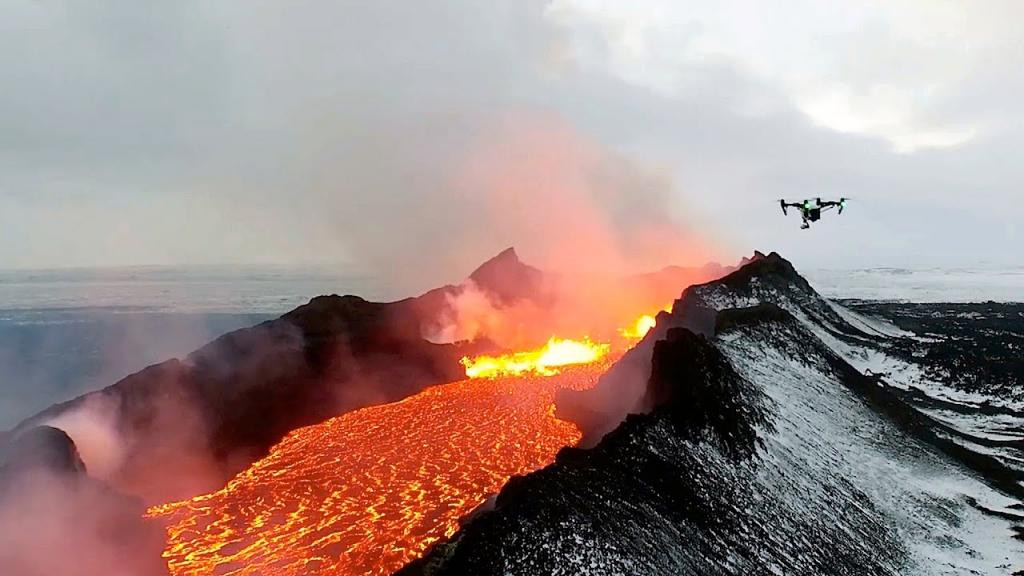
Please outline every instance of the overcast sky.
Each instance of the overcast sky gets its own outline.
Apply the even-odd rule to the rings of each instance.
[[[636,268],[715,257],[729,262],[754,248],[780,251],[801,267],[1020,265],[1024,213],[1021,100],[1024,96],[1024,4],[1017,2],[880,1],[876,2],[681,2],[677,0],[512,2],[45,2],[10,0],[0,10],[0,268],[149,264],[287,263],[324,265],[382,275],[415,289],[457,278],[476,262],[509,245],[540,264],[606,257]],[[852,196],[849,212],[800,232],[798,217],[779,214],[778,198]]]

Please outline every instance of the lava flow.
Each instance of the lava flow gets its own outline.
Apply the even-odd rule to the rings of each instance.
[[[591,387],[609,365],[608,346],[584,342],[551,341],[545,352],[514,359],[517,369],[472,371],[472,366],[492,365],[497,359],[466,363],[468,372],[482,377],[511,372],[516,375],[468,379],[431,388],[397,403],[369,407],[290,433],[264,457],[218,492],[150,509],[149,516],[168,522],[168,545],[164,554],[173,575],[243,575],[388,574],[419,556],[433,543],[454,533],[460,520],[513,477],[550,464],[560,448],[577,443],[581,434],[575,424],[554,417],[554,392],[560,388],[585,389]]]

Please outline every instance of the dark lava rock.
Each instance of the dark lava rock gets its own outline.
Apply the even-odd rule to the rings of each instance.
[[[755,451],[757,438],[754,427],[765,423],[757,401],[747,397],[749,387],[744,384],[719,351],[707,343],[705,339],[683,328],[672,328],[664,339],[656,342],[653,353],[651,374],[647,389],[647,404],[666,414],[669,420],[677,427],[680,437],[695,438],[709,430],[707,437],[718,443],[720,450],[731,455],[748,457]]]
[[[18,435],[7,445],[0,459],[0,473],[12,474],[32,470],[41,470],[63,475],[71,475],[84,474],[87,470],[72,439],[62,430],[48,426],[37,426]]]
[[[651,359],[656,341],[666,338],[669,329],[681,327],[710,338],[731,323],[744,321],[740,314],[753,314],[755,319],[765,315],[778,315],[785,306],[798,307],[807,317],[819,320],[823,329],[841,336],[861,338],[868,336],[841,318],[816,292],[788,261],[775,252],[766,255],[756,252],[742,267],[718,279],[687,287],[675,302],[670,313],[659,313],[656,325],[604,375],[593,389],[585,391],[562,390],[555,396],[559,416],[577,423],[584,432],[583,446],[591,446],[623,420],[627,414],[647,412],[652,408],[646,388],[650,375]],[[748,307],[761,304],[775,307],[739,312],[733,311]]]
[[[500,303],[509,303],[524,299],[534,299],[542,292],[544,281],[544,274],[538,269],[522,263],[514,249],[510,247],[475,270],[469,277],[471,281],[491,294],[495,295]]]

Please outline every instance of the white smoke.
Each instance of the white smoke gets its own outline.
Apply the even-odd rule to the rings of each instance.
[[[117,431],[117,407],[112,399],[101,394],[89,394],[78,406],[41,423],[64,431],[74,442],[90,476],[104,481],[108,480],[117,472],[124,460],[126,450],[124,443]]]

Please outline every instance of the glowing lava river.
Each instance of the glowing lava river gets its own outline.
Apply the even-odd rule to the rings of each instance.
[[[595,352],[555,371],[544,365],[534,371],[511,370],[512,375],[470,379],[433,387],[397,403],[364,408],[290,433],[263,458],[215,493],[152,508],[148,515],[168,524],[168,544],[164,554],[173,575],[244,575],[389,574],[419,556],[433,543],[456,532],[459,520],[502,487],[511,476],[529,472],[551,463],[559,449],[579,441],[577,426],[554,417],[554,392],[561,388],[584,389],[591,387],[610,364],[606,346],[595,346]]]

